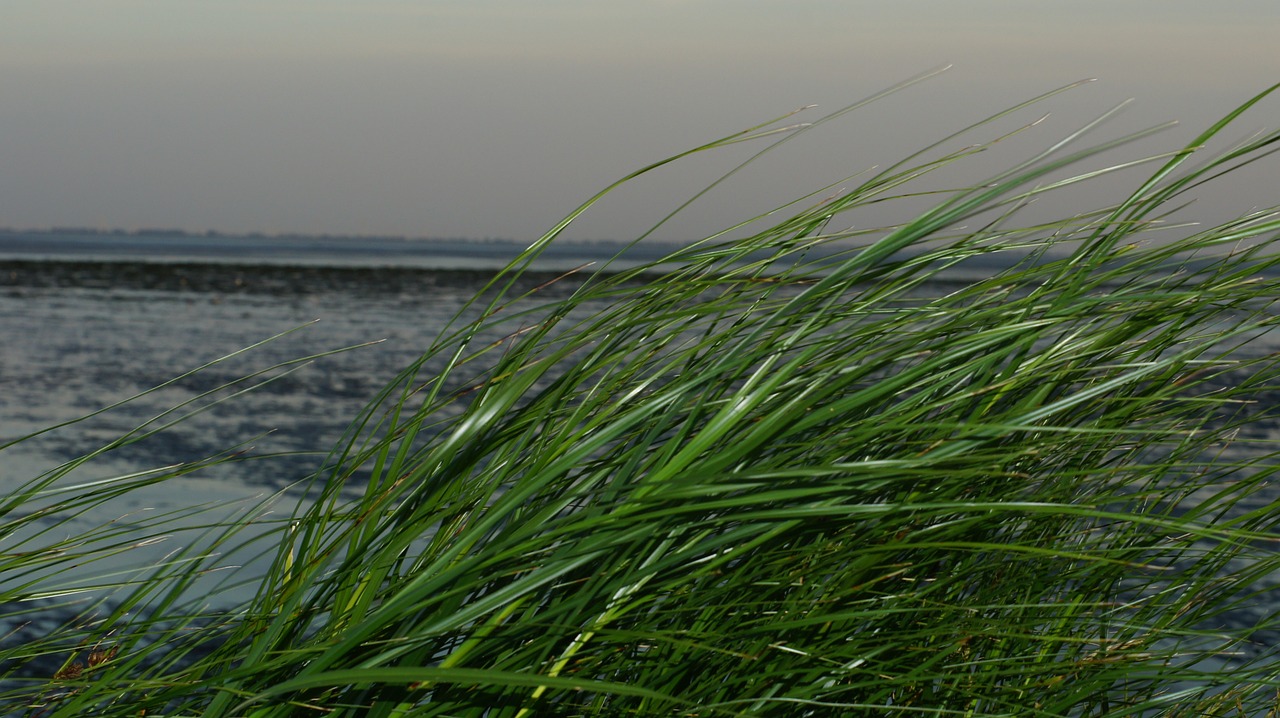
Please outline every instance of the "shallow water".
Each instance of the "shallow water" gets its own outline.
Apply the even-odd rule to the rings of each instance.
[[[335,437],[333,422],[356,411],[425,341],[415,329],[453,303],[445,296],[418,308],[330,293],[277,297],[132,290],[35,289],[0,297],[0,331],[8,338],[0,382],[4,388],[2,433],[8,439],[86,414],[149,389],[205,363],[317,319],[321,321],[93,421],[20,445],[19,452],[29,470],[58,463],[93,449],[167,407],[234,377],[286,360],[345,346],[385,339],[385,343],[344,356],[329,357],[302,368],[254,396],[241,398],[231,410],[218,409],[171,433],[167,440],[130,447],[117,457],[127,464],[166,464],[190,460],[264,432],[275,431],[267,445],[281,449],[314,450]],[[245,477],[250,482],[268,477]]]
[[[21,550],[80,535],[105,522],[140,527],[191,507],[218,507],[199,516],[206,520],[245,510],[316,471],[366,404],[426,349],[449,320],[463,310],[492,274],[484,271],[451,272],[247,266],[88,264],[24,264],[0,270],[0,439],[4,444],[138,396],[97,416],[35,436],[2,450],[0,486],[8,493],[32,479],[91,452],[161,416],[172,407],[208,394],[186,410],[207,405],[199,414],[157,435],[111,450],[58,480],[58,486],[76,485],[204,459],[233,448],[270,459],[232,462],[137,491],[62,522],[44,521],[22,533],[5,535],[0,550]],[[72,590],[106,571],[157,564],[173,550],[191,548],[192,537],[178,532],[168,540],[133,548],[109,560],[94,560],[94,571],[59,577],[47,587]],[[230,397],[240,386],[222,388],[242,377],[305,357],[356,345],[356,349],[269,371],[258,378],[270,380],[245,395]],[[153,391],[175,377],[282,333],[280,337]],[[252,571],[264,571],[270,556],[234,559]],[[294,491],[275,501],[275,511],[284,516],[299,495]],[[218,599],[237,602],[247,597],[248,586]],[[548,299],[565,290],[557,284],[538,295]],[[29,545],[20,544],[37,529],[47,533]],[[548,278],[539,275],[525,282],[529,286]]]

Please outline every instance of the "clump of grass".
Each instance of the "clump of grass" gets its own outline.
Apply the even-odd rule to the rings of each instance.
[[[358,417],[291,516],[252,534],[250,514],[208,527],[214,545],[259,544],[275,558],[251,600],[229,611],[203,612],[183,593],[213,561],[202,554],[125,586],[103,620],[65,635],[105,657],[52,698],[38,681],[8,695],[49,715],[365,716],[1264,715],[1275,709],[1279,665],[1256,638],[1276,635],[1272,616],[1234,627],[1242,610],[1275,598],[1274,448],[1249,443],[1269,426],[1277,362],[1255,342],[1275,325],[1277,213],[1261,212],[1164,242],[1146,242],[1165,207],[1201,182],[1272,152],[1280,135],[1264,135],[1192,167],[1188,162],[1261,94],[1176,152],[1150,160],[1154,172],[1114,206],[1020,226],[1017,210],[1031,199],[1106,171],[1060,172],[1119,143],[1066,152],[1072,136],[1010,171],[949,193],[909,221],[877,231],[837,229],[866,206],[913,195],[912,183],[1001,137],[942,156],[910,158],[843,191],[740,239],[709,238],[646,268],[588,277],[569,298],[532,310],[512,310],[514,280],[587,204],[532,247],[486,288],[482,318],[453,325]],[[946,281],[955,264],[1001,255],[1006,268],[970,283]],[[772,123],[696,149],[695,153],[775,133]],[[499,324],[513,328],[505,341],[477,347],[475,338]],[[29,554],[23,566],[63,559]]]

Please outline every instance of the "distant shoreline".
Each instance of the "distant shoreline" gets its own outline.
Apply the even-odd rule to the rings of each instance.
[[[166,234],[157,230],[132,233],[72,232],[0,230],[0,260],[108,262],[115,261],[164,263],[269,264],[345,267],[409,267],[419,269],[450,270],[456,269],[495,270],[505,266],[527,248],[524,244],[508,240],[421,239],[371,237]],[[608,261],[623,253],[628,264],[654,260],[668,254],[675,245],[657,243],[633,246],[610,242],[566,242],[549,244],[539,255],[538,268],[563,271],[584,263]]]
[[[238,263],[45,260],[0,260],[0,290],[19,291],[24,289],[73,288],[108,291],[129,290],[224,294],[258,294],[282,296],[334,291],[345,291],[368,295],[416,293],[436,289],[474,292],[476,285],[492,278],[497,269],[462,268],[436,269],[416,267],[376,267],[284,264],[248,264]],[[564,273],[555,271],[526,272],[519,284],[535,286],[550,282]],[[571,279],[565,279],[565,287],[577,283]]]

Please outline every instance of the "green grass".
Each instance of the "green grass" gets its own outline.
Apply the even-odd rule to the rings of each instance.
[[[587,202],[508,267],[475,299],[482,318],[455,323],[355,420],[287,519],[249,507],[225,520],[201,509],[68,539],[32,528],[81,513],[113,496],[202,468],[197,464],[74,490],[59,490],[60,471],[33,480],[3,502],[3,605],[52,594],[46,586],[159,534],[185,530],[190,547],[150,570],[101,577],[111,595],[76,607],[85,619],[36,639],[3,643],[7,704],[40,716],[885,716],[1274,716],[1280,667],[1256,638],[1280,628],[1274,619],[1237,631],[1222,617],[1276,598],[1275,447],[1253,438],[1273,419],[1277,361],[1250,343],[1273,328],[1280,285],[1269,243],[1280,231],[1280,217],[1270,210],[1176,235],[1155,222],[1203,182],[1269,154],[1280,138],[1270,133],[1206,158],[1202,149],[1265,92],[1186,145],[1156,158],[1088,168],[1126,140],[1075,149],[1083,129],[1003,173],[947,192],[929,191],[933,206],[890,228],[845,230],[870,206],[920,200],[920,182],[1009,136],[999,122],[1045,98],[1011,109],[814,203],[804,199],[686,248],[649,267],[573,278],[569,298],[543,305],[517,295],[516,280],[573,219],[629,179],[690,155],[749,140],[770,149],[813,127],[763,125],[643,169]],[[1150,172],[1110,207],[1081,209],[1057,221],[1018,222],[1028,200],[1138,165]],[[945,269],[988,254],[1006,257],[1006,270],[970,283],[939,283]],[[272,562],[267,576],[209,573],[233,556],[260,554]],[[249,585],[254,598],[230,610],[201,608],[206,596]],[[42,655],[66,660],[59,677],[18,678],[22,666]],[[475,338],[497,325],[511,328],[506,341],[481,346]],[[246,460],[232,451],[206,463]]]

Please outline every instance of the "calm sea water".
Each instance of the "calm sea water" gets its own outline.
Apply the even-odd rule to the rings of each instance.
[[[162,441],[146,441],[106,456],[106,464],[117,470],[189,461],[271,431],[255,443],[260,451],[319,451],[334,443],[349,420],[388,381],[425,349],[440,329],[478,289],[486,273],[365,272],[283,268],[248,271],[160,265],[51,265],[22,269],[0,296],[0,331],[5,347],[0,357],[0,432],[8,439],[73,419],[144,392],[202,365],[285,332],[290,333],[93,420],[21,444],[16,451],[27,475],[90,451],[168,408],[237,378],[297,358],[372,342],[380,343],[315,360],[255,391],[169,431]],[[278,487],[291,480],[277,465],[261,470],[245,465],[243,482]]]
[[[106,452],[59,481],[61,486],[86,483],[206,458],[233,447],[278,458],[233,463],[129,494],[88,513],[36,526],[47,533],[28,546],[19,543],[32,532],[0,536],[0,550],[23,550],[88,532],[106,522],[126,526],[196,506],[214,507],[204,517],[227,516],[281,492],[277,511],[287,513],[299,494],[286,490],[321,466],[350,423],[376,394],[427,347],[493,274],[485,270],[430,271],[407,269],[266,265],[245,268],[216,264],[79,263],[0,263],[0,443],[8,443],[128,400],[126,404],[0,450],[0,490],[8,492],[32,479],[100,448],[178,405],[210,392],[209,399],[226,398],[233,390],[219,387],[259,371],[269,382],[251,392],[212,407],[154,437]],[[25,634],[46,632],[71,619],[96,592],[0,607],[0,631],[20,642]],[[76,590],[106,572],[156,564],[174,549],[185,548],[190,537],[179,533],[160,543],[135,547],[112,559],[95,559],[93,568],[50,578],[42,588]],[[269,341],[156,391],[151,390],[185,373],[281,334]],[[346,347],[356,348],[277,370],[273,366]],[[265,570],[268,558],[236,559],[226,563],[246,565],[245,571]],[[548,302],[570,289],[556,283],[539,293]],[[538,273],[526,280],[526,290],[556,275]],[[217,601],[244,600],[248,586]],[[11,582],[31,579],[0,574],[0,588]],[[36,665],[33,675],[45,675],[58,666]]]

